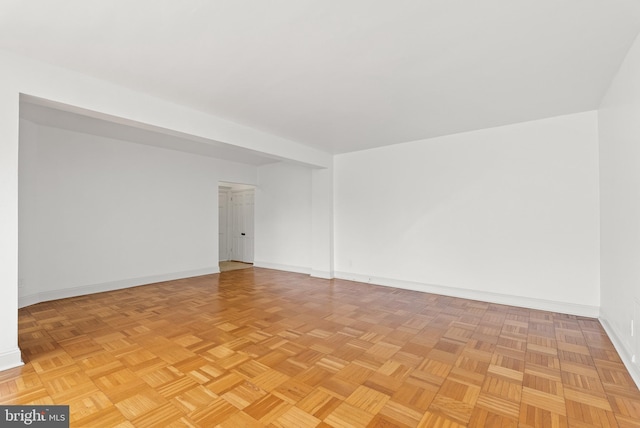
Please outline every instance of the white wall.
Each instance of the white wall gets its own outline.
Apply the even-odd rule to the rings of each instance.
[[[3,64],[0,68],[0,215],[0,291],[0,326],[0,370],[21,364],[21,356],[17,341],[18,270],[18,146],[19,124],[18,93],[3,85],[3,73],[6,69]]]
[[[335,252],[337,277],[530,307],[597,316],[599,303],[599,225],[597,112],[577,114],[448,136],[335,156]]]
[[[221,142],[256,151],[281,159],[290,160],[316,166],[326,166],[331,164],[331,155],[297,143],[243,126],[185,107],[78,73],[15,55],[0,49],[0,176],[0,259],[0,283],[3,297],[0,301],[0,322],[3,327],[0,333],[0,369],[20,365],[20,353],[17,342],[18,276],[18,162],[19,94],[25,94],[95,112],[96,117],[107,115]]]
[[[258,185],[255,195],[255,243],[254,266],[271,268],[304,273],[310,273],[312,210],[312,199],[311,192],[312,180],[311,169],[296,165],[284,163],[277,163],[258,167]]]
[[[330,279],[334,277],[334,243],[333,214],[334,187],[333,178],[334,172],[332,167],[321,169],[314,169],[311,173],[312,188],[311,241],[311,276],[321,278]]]
[[[638,335],[640,324],[640,39],[636,39],[619,71],[603,99],[599,113],[600,148],[601,238],[601,320],[638,385],[640,385],[640,349]],[[631,336],[631,321],[635,321],[636,337]],[[634,353],[637,359],[635,365],[631,360]]]
[[[19,130],[21,143],[19,149],[19,225],[18,234],[19,238],[18,255],[19,264],[18,273],[19,299],[24,301],[27,296],[33,295],[37,296],[39,288],[39,271],[38,266],[40,254],[39,247],[40,232],[39,227],[39,220],[38,187],[39,176],[38,165],[38,146],[37,142],[39,127],[32,122],[20,120]],[[25,301],[20,306],[25,306]]]
[[[43,126],[21,121],[20,148],[20,250],[19,273],[21,305],[58,298],[170,279],[218,272],[218,181],[222,180],[256,183],[256,167],[185,153]]]

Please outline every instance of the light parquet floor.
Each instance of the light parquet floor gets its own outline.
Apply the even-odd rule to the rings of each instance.
[[[220,263],[219,261],[219,266],[220,272],[225,272],[233,270],[246,269],[252,268],[254,266],[250,263],[248,263],[233,261],[221,261]]]
[[[305,275],[253,268],[38,304],[19,310],[19,341],[26,365],[0,373],[0,403],[5,404],[70,404],[71,426],[76,427],[415,427],[640,427],[640,394],[597,320],[336,280],[312,279]]]

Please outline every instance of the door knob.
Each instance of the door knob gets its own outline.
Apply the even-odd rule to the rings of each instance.
[[[242,237],[243,236],[247,235],[245,233],[241,233]]]

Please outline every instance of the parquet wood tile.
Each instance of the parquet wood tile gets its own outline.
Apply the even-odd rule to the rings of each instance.
[[[330,426],[338,428],[354,428],[367,427],[374,418],[374,415],[367,412],[345,402],[343,402],[323,420]]]
[[[380,422],[383,422],[387,426],[416,427],[422,417],[422,412],[413,409],[396,402],[393,400],[389,400],[376,416]],[[377,425],[375,417],[368,425],[372,427]],[[380,424],[382,426],[386,426],[381,423]]]
[[[43,303],[19,310],[19,339],[25,366],[0,372],[0,402],[4,404],[69,404],[72,427],[520,427],[640,427],[640,393],[597,320],[337,280],[319,280],[304,275],[252,268]]]

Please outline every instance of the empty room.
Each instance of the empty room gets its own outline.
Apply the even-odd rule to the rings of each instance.
[[[0,355],[0,426],[159,427],[640,427],[640,4],[637,0],[444,1],[194,0],[172,1],[7,0],[0,3]]]

